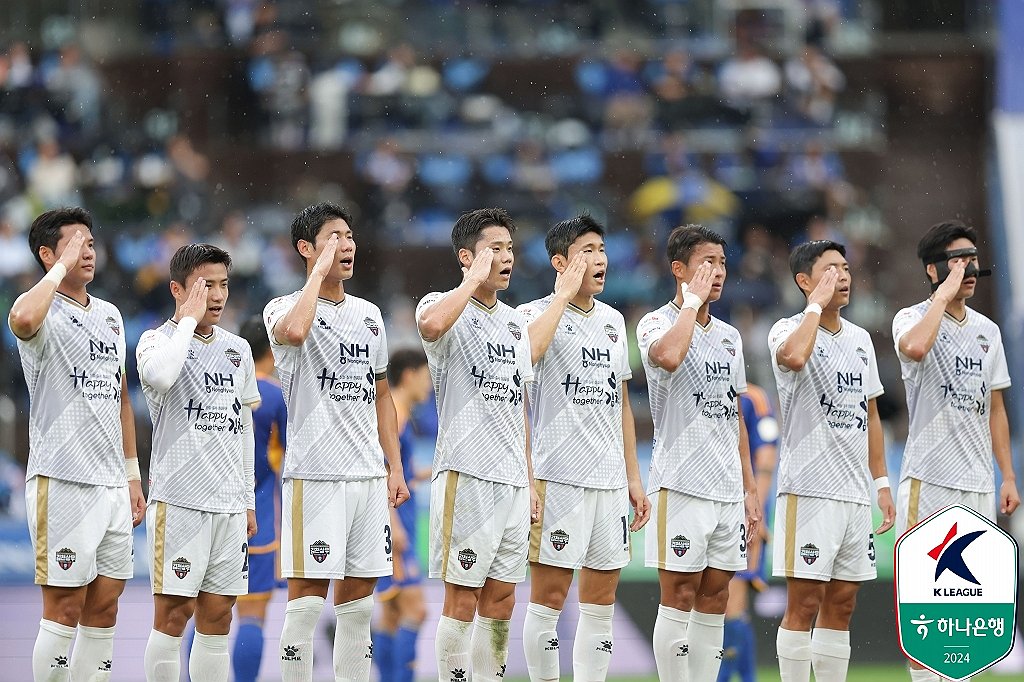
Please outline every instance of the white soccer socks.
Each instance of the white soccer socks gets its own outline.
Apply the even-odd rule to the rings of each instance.
[[[189,658],[189,675],[192,682],[229,682],[230,660],[228,650],[228,635],[206,635],[196,630]]]
[[[850,634],[848,630],[836,630],[820,628],[814,628],[811,643],[811,657],[815,680],[819,682],[842,682],[846,680],[851,650],[850,643]]]
[[[288,601],[280,641],[281,671],[282,682],[311,682],[313,661],[313,635],[325,601],[323,597],[309,596]]]
[[[370,623],[373,610],[374,599],[372,595],[335,606],[334,610],[337,617],[337,625],[333,653],[334,672],[336,681],[348,681],[363,682],[369,679],[372,660],[372,649],[370,637]]]
[[[811,632],[788,630],[780,627],[777,636],[777,653],[781,678],[782,682],[809,682],[811,667]]]
[[[582,682],[605,682],[611,659],[613,639],[612,634],[612,621],[615,605],[601,605],[582,603],[579,606],[580,614],[573,647],[573,679]]]
[[[926,669],[916,669],[910,666],[909,671],[911,682],[940,682],[941,678],[936,674]]]
[[[470,651],[473,623],[458,620],[442,615],[439,619],[435,637],[435,657],[438,668],[439,682],[464,682],[470,678]]]
[[[66,682],[69,678],[70,670],[68,656],[75,629],[55,622],[43,619],[40,624],[32,655],[33,676],[35,681],[56,682]]]
[[[71,658],[71,677],[77,682],[107,682],[111,677],[114,635],[115,627],[102,628],[85,626],[79,624],[78,633],[74,646]]]
[[[654,653],[658,671],[659,680],[666,682],[687,682],[689,678],[689,647],[687,634],[690,612],[686,612],[663,605],[659,605],[653,636]]]
[[[690,619],[687,631],[687,639],[690,647],[689,662],[690,679],[695,682],[712,681],[717,679],[723,653],[724,627],[725,614],[710,614],[693,610],[690,615]]]
[[[144,667],[147,682],[178,682],[180,675],[180,661],[182,638],[165,634],[156,630],[152,630],[146,647],[144,658]]]
[[[557,630],[557,624],[561,611],[530,602],[528,606],[523,629],[523,646],[531,682],[547,682],[559,680],[559,644]]]
[[[508,654],[508,646],[510,621],[488,618],[477,615],[471,639],[472,679],[478,682],[501,682],[504,676]]]

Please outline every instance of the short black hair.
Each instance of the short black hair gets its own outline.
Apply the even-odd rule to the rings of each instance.
[[[555,224],[547,233],[545,237],[545,246],[549,257],[559,254],[567,257],[569,248],[580,236],[593,232],[604,238],[605,228],[586,212],[572,218]]]
[[[427,364],[427,357],[421,349],[411,347],[394,351],[390,357],[387,372],[389,384],[393,386],[399,385],[403,375],[407,370],[415,370]]]
[[[451,236],[452,245],[456,256],[461,249],[467,249],[474,253],[481,232],[488,227],[495,226],[506,228],[510,234],[515,233],[516,227],[510,215],[504,208],[483,208],[463,213],[454,224]]]
[[[919,241],[916,254],[924,266],[934,262],[943,255],[950,243],[960,238],[966,238],[976,246],[978,239],[976,230],[959,220],[954,219],[940,222],[932,226]]]
[[[670,233],[667,243],[667,255],[670,262],[677,261],[686,264],[696,247],[704,243],[711,243],[721,245],[724,249],[727,245],[726,240],[719,234],[701,225],[695,224],[689,224],[677,227]]]
[[[795,247],[790,254],[790,269],[795,282],[796,275],[800,273],[810,275],[815,263],[826,251],[833,250],[838,251],[841,255],[846,256],[846,249],[844,245],[831,240],[816,240],[803,243]]]
[[[301,239],[315,245],[315,238],[325,223],[337,219],[344,220],[351,229],[353,225],[353,218],[349,211],[337,204],[327,201],[323,201],[305,208],[296,215],[291,224],[291,237],[294,249],[298,252],[298,244]]]
[[[247,341],[250,347],[254,361],[258,361],[271,352],[269,337],[261,315],[253,315],[244,322],[240,327],[239,334],[243,339]]]
[[[86,209],[79,207],[63,207],[41,213],[32,223],[28,235],[30,249],[37,262],[45,271],[45,266],[39,254],[39,249],[45,246],[55,251],[61,236],[61,227],[68,225],[81,224],[92,230],[93,225],[91,215]]]
[[[184,285],[188,276],[202,265],[208,263],[223,264],[230,273],[231,267],[231,258],[228,252],[216,246],[205,244],[191,244],[180,247],[172,256],[169,267],[171,280]]]

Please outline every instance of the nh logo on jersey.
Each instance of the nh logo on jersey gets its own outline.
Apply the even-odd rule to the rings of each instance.
[[[813,543],[808,543],[800,548],[800,554],[807,565],[811,565],[815,563],[820,554],[820,550]]]
[[[670,545],[674,553],[678,557],[683,557],[689,549],[691,545],[691,543],[689,539],[682,535],[677,535],[671,539]]]
[[[618,337],[618,333],[612,325],[608,324],[604,326],[604,330],[609,339],[614,343],[617,343]]]
[[[470,548],[466,548],[458,552],[458,558],[460,563],[464,570],[469,570],[474,566],[477,561],[477,553]]]
[[[941,510],[911,529],[898,540],[895,550],[897,622],[900,646],[909,658],[944,678],[961,680],[978,673],[1004,658],[1012,648],[1014,639],[1018,572],[1018,549],[1015,541],[987,518],[964,505],[954,505]]]
[[[861,359],[862,363],[866,366],[868,365],[868,355],[866,351],[861,347],[857,347],[856,352],[857,356]]]
[[[731,356],[735,357],[736,353],[736,348],[732,341],[728,339],[722,339],[722,346],[728,351]]]
[[[837,392],[841,393],[853,390],[863,390],[863,381],[862,374],[858,372],[836,372],[837,382]]]
[[[365,344],[349,343],[351,344],[339,343],[340,353],[340,364],[347,364],[351,359],[364,358],[369,358],[369,345]]]
[[[983,335],[977,335],[977,340],[984,353],[988,352],[990,347],[990,343],[988,339]]]
[[[57,563],[60,568],[66,571],[70,569],[70,568],[76,560],[76,553],[69,548],[65,547],[56,551],[55,558]]]
[[[487,342],[486,347],[489,361],[494,362],[495,360],[508,358],[515,359],[515,348],[511,345],[498,344]]]
[[[210,373],[204,372],[204,385],[208,386],[234,386],[234,378],[232,374],[214,373]]]
[[[310,545],[309,552],[313,559],[318,563],[322,563],[326,560],[330,553],[330,545],[322,540],[318,540]]]
[[[116,346],[113,344],[108,344],[98,341],[90,339],[89,342],[89,355],[91,360],[95,360],[97,356],[110,355],[114,355],[116,352]]]
[[[234,367],[239,368],[241,359],[241,354],[236,350],[232,348],[229,348],[224,351],[225,355]]]
[[[549,540],[556,551],[560,551],[564,549],[568,543],[569,539],[568,533],[561,529],[556,529],[550,533]]]
[[[179,557],[172,561],[171,567],[176,576],[180,579],[184,579],[189,573],[191,569],[191,564],[185,557]]]
[[[368,317],[363,320],[364,324],[371,332],[375,337],[379,335],[380,328],[376,321]]]
[[[517,341],[521,340],[522,336],[521,330],[518,324],[510,321],[507,325],[508,329],[513,336]]]
[[[982,364],[981,360],[976,359],[969,357],[955,356],[955,371],[957,375],[967,372],[982,370]]]

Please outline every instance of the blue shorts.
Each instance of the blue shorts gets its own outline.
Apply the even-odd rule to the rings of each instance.
[[[376,591],[380,600],[387,600],[393,598],[401,589],[421,584],[423,580],[421,567],[415,549],[411,547],[404,552],[393,556],[393,575],[378,578],[376,585]]]
[[[248,595],[271,593],[276,587],[285,587],[287,582],[279,577],[279,568],[276,549],[267,550],[267,548],[251,548],[249,555],[249,574]]]

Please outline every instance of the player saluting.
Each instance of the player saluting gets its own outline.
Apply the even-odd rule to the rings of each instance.
[[[897,531],[901,533],[933,513],[953,503],[965,505],[994,520],[996,505],[992,452],[1003,476],[997,502],[1001,513],[1012,514],[1020,504],[1012,462],[1008,423],[1002,392],[1011,385],[999,328],[992,320],[967,306],[967,300],[974,295],[978,277],[989,273],[978,270],[977,237],[975,230],[959,221],[947,221],[934,225],[919,242],[918,253],[934,291],[929,299],[898,312],[893,322],[893,337],[901,365],[910,418],[908,439],[902,462],[898,494]],[[912,665],[912,680],[939,680],[935,674]]]
[[[573,679],[593,681],[605,680],[612,653],[612,619],[619,572],[630,559],[629,530],[639,530],[647,521],[650,507],[640,479],[633,420],[625,382],[631,378],[623,315],[593,297],[603,291],[608,264],[603,238],[604,228],[586,214],[553,225],[544,242],[557,274],[554,294],[518,307],[530,321],[529,329],[536,379],[532,400],[532,456],[542,512],[540,522],[532,526],[529,558],[531,565],[531,599],[524,624],[523,639],[531,680],[559,680],[557,622],[576,569],[580,570],[580,614],[573,650]],[[633,522],[628,522],[630,501],[634,508]]]
[[[116,306],[86,293],[94,276],[96,259],[90,214],[81,208],[63,208],[40,214],[29,229],[29,246],[46,275],[13,303],[8,322],[17,342],[30,397],[29,440],[26,499],[29,530],[36,557],[35,582],[42,588],[43,612],[32,656],[33,679],[58,682],[69,679],[109,680],[112,663],[116,607],[126,579],[132,576],[132,525],[141,522],[145,509],[136,450],[134,418],[127,392],[125,373],[126,348],[122,318]],[[68,654],[77,627],[78,634],[69,669]]]
[[[196,632],[189,659],[189,677],[197,682],[227,681],[229,674],[228,635],[234,601],[248,589],[248,538],[255,534],[254,447],[251,410],[261,403],[249,343],[217,326],[228,298],[229,253],[209,244],[193,244],[179,248],[170,261],[170,289],[175,301],[175,315],[160,327],[142,334],[136,351],[140,377],[154,426],[147,531],[154,599],[154,624],[145,652],[145,671],[148,682],[172,682],[179,677],[181,639],[190,616],[196,615]]]
[[[525,421],[525,384],[533,380],[527,319],[497,299],[497,292],[508,288],[514,261],[512,235],[516,227],[504,209],[473,210],[460,216],[452,230],[452,243],[463,272],[462,284],[449,292],[428,294],[419,302],[416,319],[436,391],[439,418],[431,494],[429,577],[444,580],[445,600],[435,639],[435,653],[441,682],[497,681],[504,676],[508,647],[508,631],[515,600],[515,584],[525,579],[530,520],[539,514],[534,492]]]
[[[336,621],[333,662],[337,680],[368,680],[371,666],[370,620],[373,608],[373,589],[378,577],[392,574],[392,533],[388,505],[397,506],[409,498],[398,446],[397,419],[387,380],[388,352],[382,316],[378,306],[344,291],[344,282],[353,276],[356,248],[349,213],[335,204],[323,202],[300,211],[291,224],[292,243],[307,265],[307,282],[301,290],[270,301],[263,314],[288,408],[287,442],[284,473],[281,551],[282,575],[288,579],[288,601],[281,638],[281,672],[284,682],[309,682],[312,678],[312,639],[333,578]]]
[[[767,338],[780,399],[782,426],[773,552],[773,574],[787,579],[788,604],[776,641],[782,680],[808,682],[813,664],[816,680],[828,682],[845,680],[850,656],[849,624],[860,582],[876,578],[870,499],[875,491],[884,521],[875,533],[885,532],[893,526],[895,512],[885,466],[883,437],[875,399],[883,393],[870,334],[840,316],[841,309],[849,303],[851,279],[843,245],[822,239],[797,246],[790,255],[791,273],[809,303],[802,313],[776,322]]]
[[[709,305],[720,298],[726,275],[724,238],[701,225],[678,226],[668,237],[667,253],[677,292],[672,301],[643,317],[636,330],[648,383],[655,435],[650,481],[654,529],[646,534],[646,566],[659,568],[661,599],[653,637],[654,649],[660,680],[715,681],[721,663],[729,582],[735,571],[746,569],[747,544],[757,530],[760,514],[739,395],[747,390],[742,343],[738,330],[710,315]]]

